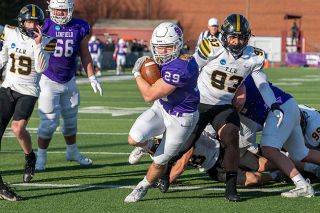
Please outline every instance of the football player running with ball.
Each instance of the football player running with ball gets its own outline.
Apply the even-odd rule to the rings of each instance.
[[[6,75],[0,89],[0,142],[7,126],[12,118],[11,128],[17,139],[25,155],[25,164],[23,178],[23,182],[29,182],[34,175],[36,159],[35,154],[32,149],[32,144],[30,135],[26,128],[29,119],[32,113],[39,94],[39,82],[41,73],[47,68],[50,55],[56,44],[56,39],[41,35],[41,26],[44,20],[44,14],[40,7],[33,4],[28,4],[21,9],[17,17],[18,23],[18,27],[6,25],[0,38],[3,45],[0,55],[0,69],[6,65]],[[20,198],[3,183],[0,175],[0,198],[12,201],[16,201]]]
[[[45,19],[43,27],[43,33],[57,38],[57,45],[54,53],[49,61],[49,65],[42,76],[40,82],[41,92],[39,98],[39,103],[38,107],[39,111],[40,123],[38,130],[38,146],[36,170],[42,171],[46,169],[47,153],[47,149],[54,133],[59,124],[60,115],[62,116],[63,122],[61,130],[67,144],[66,153],[66,159],[72,161],[76,161],[83,166],[87,166],[92,164],[92,160],[80,154],[76,143],[77,123],[77,118],[79,102],[79,92],[77,88],[75,76],[77,67],[76,58],[79,52],[84,69],[87,73],[90,83],[95,93],[97,89],[102,96],[102,89],[94,74],[93,63],[88,48],[88,35],[90,31],[90,25],[81,19],[72,18],[74,6],[73,0],[50,0],[49,5],[50,19]]]
[[[251,34],[249,23],[245,17],[239,14],[230,14],[224,21],[221,28],[221,39],[215,37],[208,39],[204,39],[197,50],[194,56],[201,70],[198,80],[198,87],[200,91],[199,120],[193,132],[189,138],[188,143],[192,144],[197,141],[207,124],[210,123],[218,134],[219,138],[225,146],[224,165],[226,172],[226,184],[225,197],[230,201],[239,201],[240,199],[236,189],[237,173],[239,162],[239,130],[240,122],[238,114],[231,103],[236,91],[246,77],[252,73],[256,85],[265,100],[266,104],[269,106],[278,122],[277,125],[281,125],[283,114],[268,84],[265,74],[262,69],[265,56],[263,51],[248,45]]]
[[[166,169],[169,160],[176,155],[185,144],[189,135],[190,135],[198,120],[198,113],[197,109],[199,102],[199,92],[197,88],[198,66],[194,58],[187,55],[179,55],[183,44],[183,34],[180,28],[175,24],[168,22],[164,22],[155,28],[153,32],[150,44],[154,61],[160,66],[161,74],[161,78],[151,85],[142,78],[140,72],[141,66],[147,57],[142,57],[138,59],[132,71],[134,75],[140,92],[146,102],[154,101],[153,106],[138,117],[129,132],[128,141],[130,145],[149,149],[153,142],[149,143],[148,139],[161,134],[164,134],[162,142],[154,153],[153,160],[145,177],[124,200],[126,202],[136,202],[142,199],[151,185],[160,178]]]

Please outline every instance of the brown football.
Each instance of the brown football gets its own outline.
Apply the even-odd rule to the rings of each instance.
[[[159,66],[151,59],[146,59],[142,65],[141,68],[140,72],[143,79],[147,81],[148,83],[152,85],[153,84],[161,77],[160,72]]]

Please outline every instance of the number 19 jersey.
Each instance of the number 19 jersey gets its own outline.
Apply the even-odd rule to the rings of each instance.
[[[36,45],[34,39],[22,34],[18,28],[13,26],[6,25],[0,39],[3,43],[2,49],[0,53],[0,69],[6,64],[6,76],[4,81],[1,86],[7,88],[9,87],[13,90],[21,94],[34,96],[38,98],[39,92],[39,88],[38,84],[40,79],[40,74],[45,68],[44,64],[48,62],[49,55],[54,49],[56,40],[52,38],[43,35],[42,40],[40,45]]]
[[[194,55],[200,68],[202,67],[198,80],[198,87],[200,91],[200,102],[205,104],[214,105],[218,105],[231,104],[233,98],[238,88],[246,77],[253,72],[258,72],[262,69],[265,58],[264,52],[260,49],[249,46],[246,47],[241,57],[236,59],[224,48],[219,40],[215,38],[204,39]]]

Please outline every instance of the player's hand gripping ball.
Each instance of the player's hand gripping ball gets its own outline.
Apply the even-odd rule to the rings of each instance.
[[[152,85],[153,84],[160,78],[161,78],[159,66],[151,59],[149,58],[147,58],[142,65],[140,70],[141,76],[144,80],[145,80],[150,84]]]

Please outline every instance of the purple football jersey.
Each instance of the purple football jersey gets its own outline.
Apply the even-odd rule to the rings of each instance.
[[[117,55],[119,55],[126,56],[127,52],[127,46],[125,45],[121,46],[118,44],[116,44],[116,48],[118,49]]]
[[[100,42],[96,41],[92,42],[89,42],[88,46],[89,50],[90,53],[93,54],[97,54],[99,50],[101,47]]]
[[[52,37],[57,38],[57,45],[54,54],[50,57],[49,61],[49,65],[47,69],[44,73],[50,79],[59,83],[65,83],[71,80],[74,76],[76,72],[76,58],[79,52],[80,47],[80,43],[84,38],[90,31],[90,27],[88,23],[80,19],[73,19],[65,25],[62,26],[58,25],[51,20],[47,18],[44,23],[42,29],[43,33]]]
[[[246,87],[246,101],[244,106],[241,112],[241,114],[262,125],[263,125],[267,117],[268,113],[270,109],[269,108],[265,103],[258,89],[257,88],[251,75],[250,75],[245,79],[244,84]],[[269,83],[270,87],[272,90],[276,98],[277,102],[281,105],[291,98],[293,97],[289,94],[285,92]]]
[[[160,67],[161,69],[161,76],[166,83],[173,85],[177,87],[174,92],[170,94],[164,98],[160,99],[160,102],[163,106],[165,110],[171,114],[182,113],[189,113],[193,112],[197,110],[200,98],[200,94],[197,85],[197,80],[199,72],[198,70],[198,66],[194,58],[188,60],[184,60],[180,58],[178,58]]]

